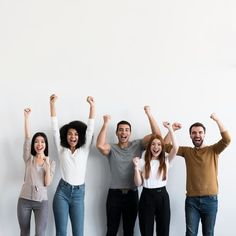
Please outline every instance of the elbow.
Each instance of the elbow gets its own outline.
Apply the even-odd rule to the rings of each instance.
[[[109,154],[109,150],[106,148],[107,147],[101,144],[97,144],[96,146],[97,148],[100,152],[101,153],[104,155],[108,155]]]
[[[224,144],[228,146],[231,142],[231,137],[228,131],[227,130],[222,132],[221,131],[222,140],[224,143]]]
[[[98,143],[97,142],[96,147],[101,153],[103,150],[103,145],[102,145]]]
[[[99,149],[100,149],[100,145],[97,141],[96,143],[96,148]]]
[[[98,139],[96,141],[96,148],[100,150],[102,147],[103,146],[101,141]]]
[[[231,136],[229,136],[227,142],[228,146],[230,144],[232,139],[231,140]]]

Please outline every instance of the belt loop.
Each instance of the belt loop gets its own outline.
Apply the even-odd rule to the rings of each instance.
[[[122,194],[126,194],[131,190],[128,189],[121,189]]]

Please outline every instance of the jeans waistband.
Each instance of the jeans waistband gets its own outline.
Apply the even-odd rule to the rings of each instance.
[[[83,185],[84,187],[84,184],[80,185],[72,185],[65,181],[66,180],[61,179],[60,180],[59,184],[62,185],[63,185],[69,188],[74,189],[78,189],[82,187]]]

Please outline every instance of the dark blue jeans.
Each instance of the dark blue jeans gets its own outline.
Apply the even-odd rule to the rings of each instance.
[[[118,189],[109,189],[106,205],[107,219],[107,231],[106,236],[116,236],[118,231],[121,217],[122,215],[123,223],[123,235],[126,236],[133,236],[134,234],[134,228],[137,215],[138,207],[138,190],[137,190],[122,191]]]
[[[185,204],[186,226],[186,236],[197,236],[199,224],[200,219],[201,219],[202,227],[202,232],[203,236],[213,236],[214,234],[214,229],[218,207],[218,202],[217,195],[213,195],[211,196],[187,197],[186,196]]]
[[[67,232],[68,216],[70,216],[71,224],[72,228],[73,236],[83,236],[84,230],[84,203],[85,185],[73,186],[61,179],[58,185],[53,201],[53,209],[55,221],[56,229],[56,236],[67,236]]]

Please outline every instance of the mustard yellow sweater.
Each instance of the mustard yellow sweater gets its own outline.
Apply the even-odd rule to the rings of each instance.
[[[177,155],[184,157],[186,165],[187,179],[186,188],[186,195],[191,197],[192,196],[197,196],[214,195],[218,194],[218,182],[217,178],[218,172],[218,162],[219,154],[228,146],[230,142],[230,138],[229,133],[226,131],[221,133],[222,137],[220,141],[212,145],[203,147],[199,149],[185,146],[180,146]],[[166,151],[169,152],[171,148],[171,145],[166,145]]]

